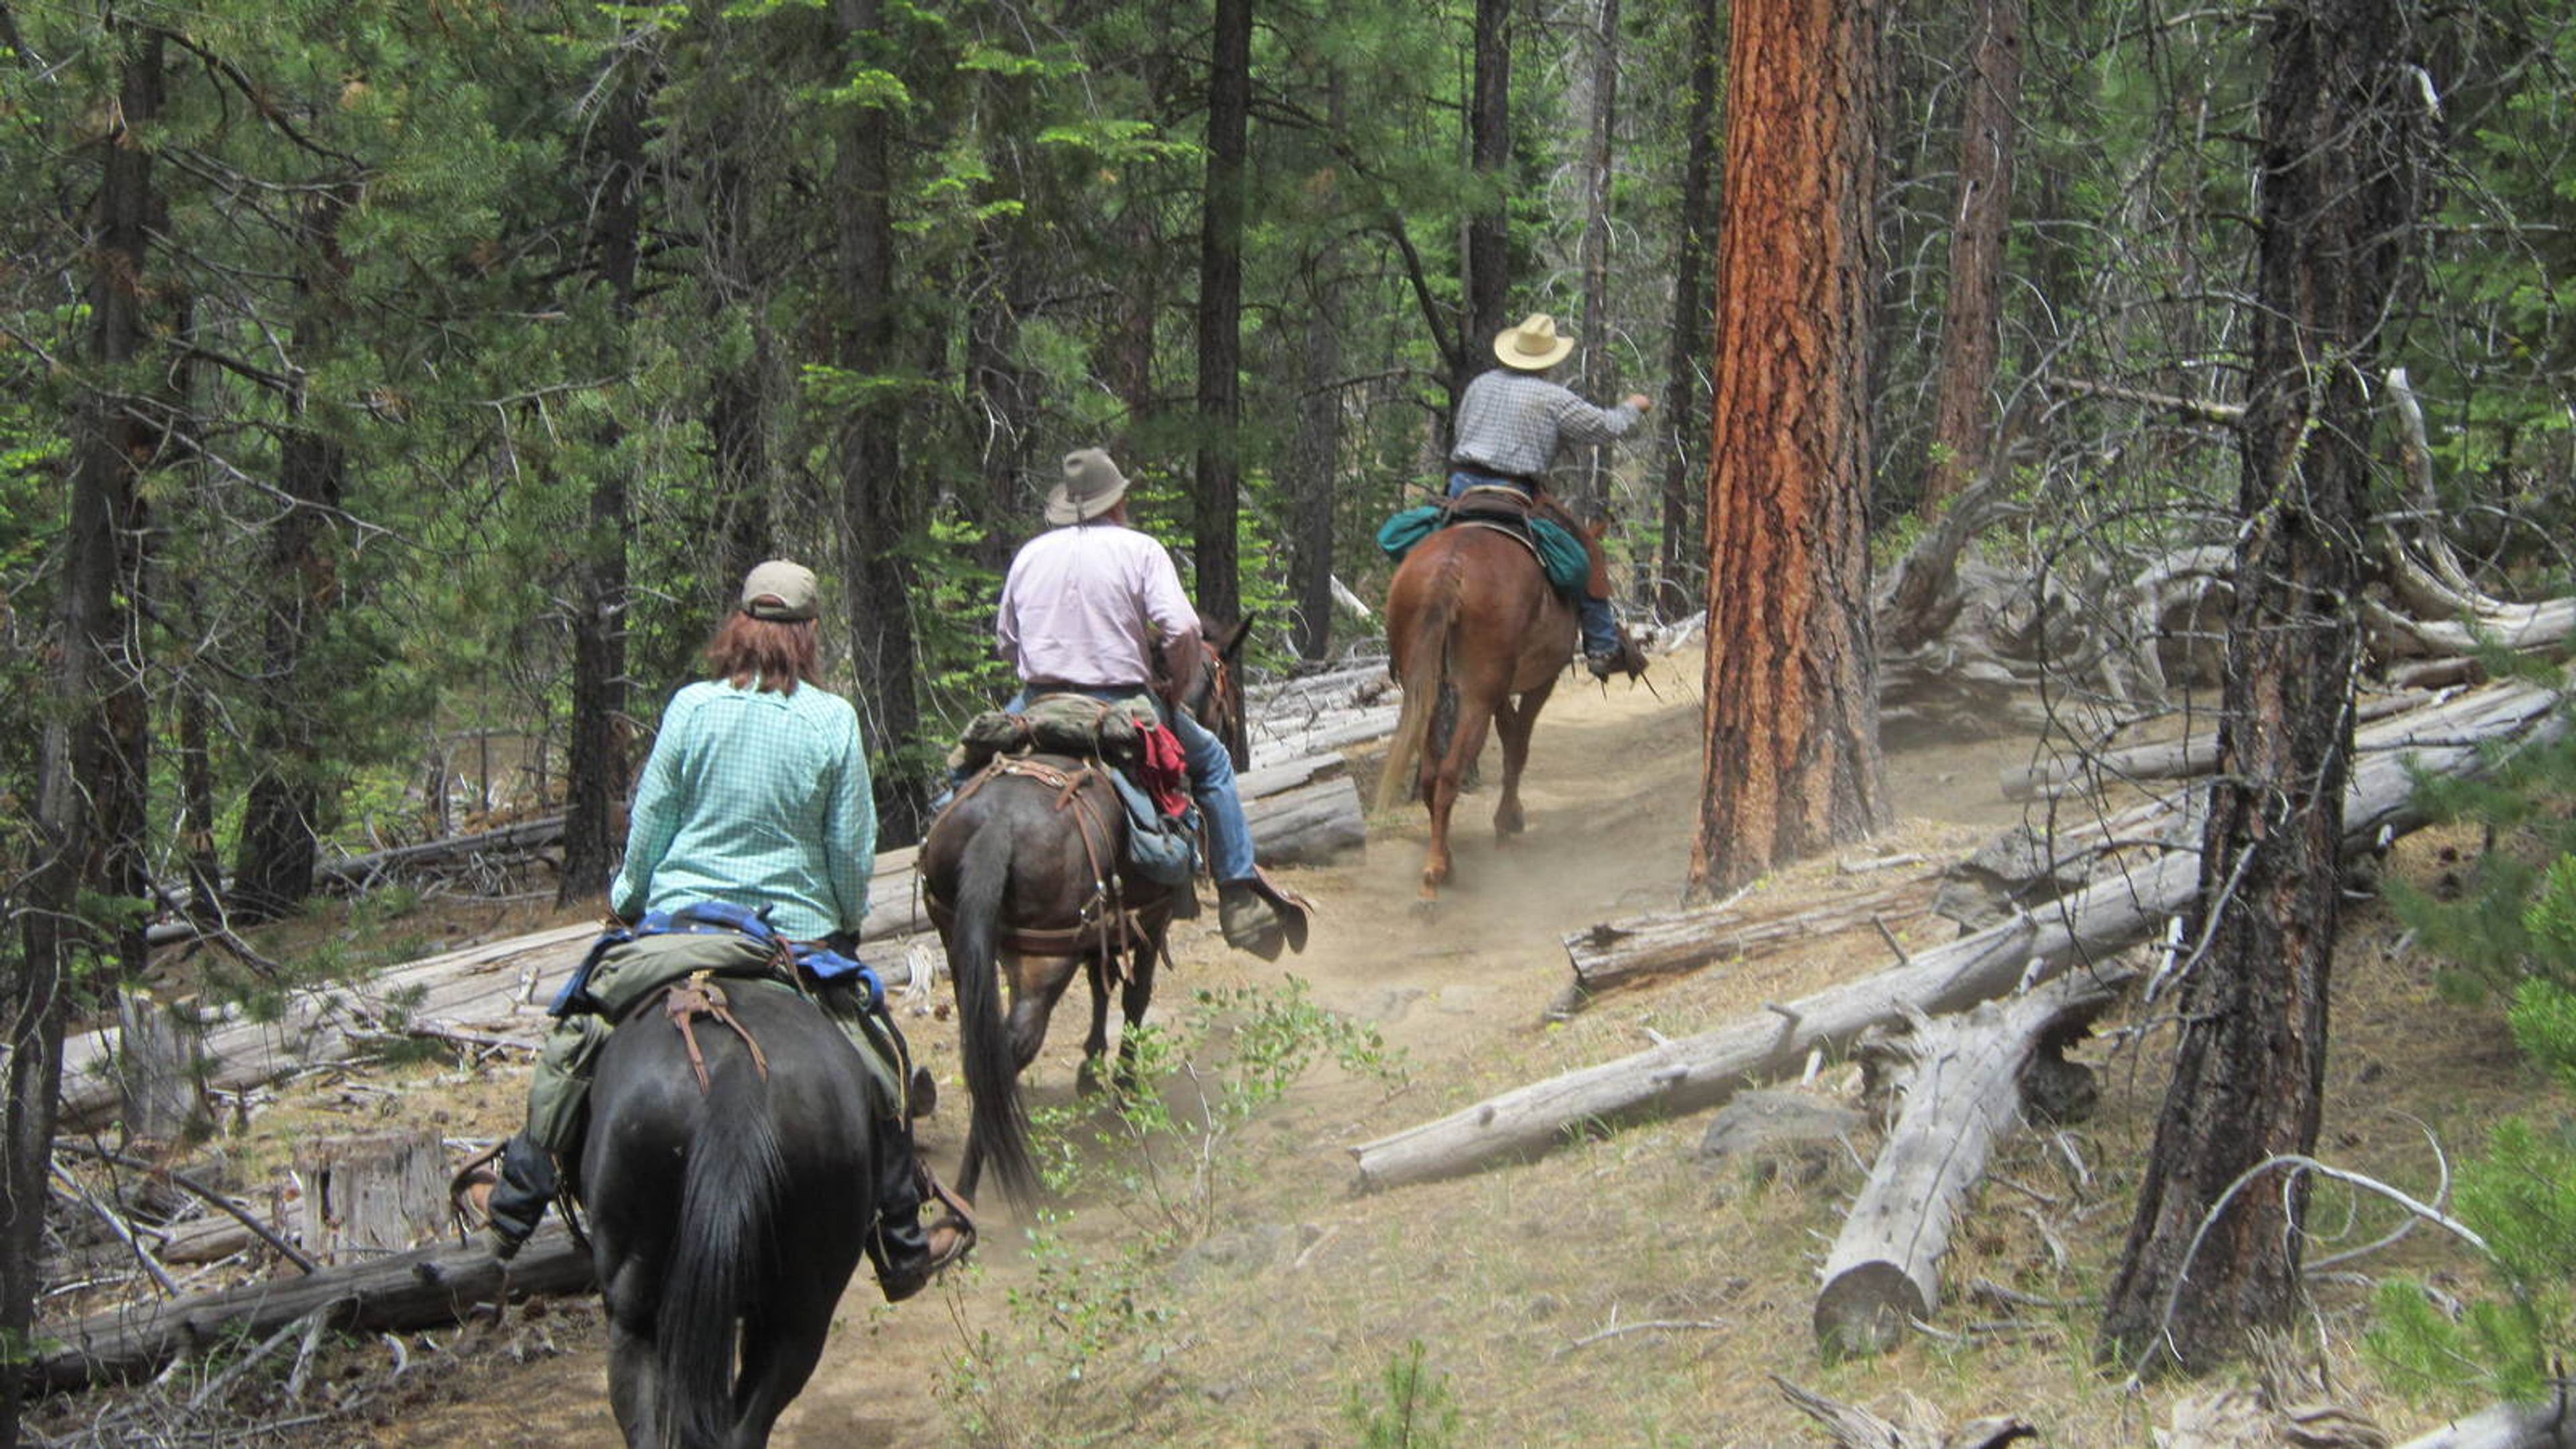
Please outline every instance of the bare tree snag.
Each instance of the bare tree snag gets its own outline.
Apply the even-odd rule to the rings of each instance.
[[[2135,972],[2111,970],[2066,975],[2024,994],[1979,1004],[1961,1015],[1912,1021],[1911,1036],[1895,1045],[1907,1064],[1897,1085],[1903,1103],[1827,1260],[1812,1327],[1827,1356],[1874,1354],[1898,1345],[1916,1321],[1928,1320],[1940,1302],[1938,1266],[1966,1194],[1982,1175],[1992,1144],[2020,1124],[2022,1074],[2042,1053],[2055,1054],[2083,1031],[2134,977]]]
[[[2250,1331],[2282,1324],[2298,1310],[2306,1179],[2240,1195],[2213,1221],[2213,1209],[2258,1162],[2313,1152],[2321,1121],[2332,965],[2340,918],[2346,810],[2356,766],[2351,708],[2365,643],[2349,607],[2365,582],[2372,405],[2364,387],[2388,341],[2383,331],[2420,270],[2417,227],[2436,144],[2413,79],[2420,35],[2403,0],[2308,0],[2271,11],[2259,157],[2259,212],[2250,346],[2220,743],[2193,922],[2197,966],[2182,977],[2174,1065],[2123,1256],[2107,1290],[2098,1350],[2107,1359],[2200,1368],[2243,1351]]]
[[[1799,1071],[1811,1049],[1843,1049],[1866,1027],[1898,1020],[1907,1005],[1928,1015],[1958,1010],[2148,939],[2198,894],[2197,856],[2175,850],[2117,873],[2037,914],[2018,917],[1917,956],[1904,966],[1831,988],[1718,1029],[1504,1093],[1435,1120],[1353,1147],[1361,1187],[1375,1189],[1451,1176],[1547,1150],[1568,1137],[1644,1115],[1668,1116],[1719,1105],[1749,1081]],[[2553,738],[2564,730],[2555,688],[2515,681],[2491,685],[2407,718],[2414,747],[2397,738],[2359,761],[2344,809],[2346,848],[2373,845],[2383,829],[2401,834],[2422,825],[2408,764],[2441,775],[2477,776],[2489,768],[2485,748]]]
[[[143,990],[121,990],[117,1002],[120,1048],[116,1056],[116,1086],[124,1129],[129,1138],[162,1143],[178,1143],[207,1116],[197,1085],[203,1062],[193,1021]]]

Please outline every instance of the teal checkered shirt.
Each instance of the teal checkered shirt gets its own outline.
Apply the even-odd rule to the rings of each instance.
[[[866,911],[876,832],[871,780],[856,713],[845,699],[808,684],[789,695],[706,680],[680,689],[668,707],[633,803],[624,865],[611,890],[611,907],[625,920],[701,899],[769,909],[771,924],[791,938],[816,939],[838,930],[856,934]]]

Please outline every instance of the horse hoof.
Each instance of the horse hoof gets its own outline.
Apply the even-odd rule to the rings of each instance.
[[[1441,902],[1436,892],[1426,887],[1422,895],[1410,906],[1410,914],[1417,920],[1434,920],[1440,913]]]

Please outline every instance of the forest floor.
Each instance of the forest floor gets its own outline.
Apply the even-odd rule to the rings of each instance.
[[[2139,1445],[2176,1421],[2245,1410],[2250,1373],[2129,1388],[2091,1365],[2095,1302],[2118,1257],[2163,1082],[2169,1034],[2120,1024],[2078,1053],[2101,1074],[2099,1114],[2074,1130],[2008,1142],[1953,1243],[1934,1336],[1870,1362],[1821,1362],[1809,1326],[1818,1269],[1875,1140],[1866,1132],[1800,1171],[1698,1156],[1707,1115],[1628,1128],[1528,1163],[1361,1196],[1347,1149],[1517,1085],[1638,1051],[1891,964],[1890,946],[1870,930],[1605,998],[1564,1024],[1542,1020],[1568,980],[1564,933],[1677,903],[1697,812],[1699,659],[1691,652],[1656,661],[1651,690],[1567,682],[1540,720],[1526,783],[1530,834],[1499,848],[1488,827],[1491,787],[1461,803],[1457,881],[1433,916],[1415,909],[1423,826],[1416,808],[1373,822],[1370,848],[1332,867],[1284,873],[1318,908],[1310,949],[1272,966],[1222,948],[1209,916],[1177,927],[1156,1018],[1187,1035],[1194,992],[1283,991],[1293,975],[1316,1005],[1373,1028],[1403,1057],[1404,1082],[1325,1065],[1222,1138],[1164,1138],[1149,1153],[1080,1142],[1081,1180],[1040,1222],[990,1202],[973,1264],[902,1308],[884,1306],[864,1268],[849,1290],[823,1365],[776,1435],[792,1449],[893,1445],[1814,1445],[1824,1440],[1770,1382],[1773,1374],[1904,1423],[2020,1415],[2052,1446]],[[2454,1154],[2482,1143],[2486,1123],[2551,1091],[2518,1057],[2493,1006],[2454,1006],[2432,989],[2433,966],[2375,906],[2347,919],[2321,1156],[2430,1197],[2438,1171],[2426,1133]],[[585,1300],[516,1309],[507,1323],[416,1341],[397,1387],[297,1443],[572,1449],[614,1445],[597,1308]],[[2476,1266],[2426,1231],[2318,1286],[2282,1398],[2332,1402],[2404,1440],[2459,1406],[2394,1393],[2362,1346],[2373,1278],[2414,1274],[2468,1292]],[[1990,739],[1892,753],[1896,829],[1840,858],[1913,852],[1945,862],[2025,818],[1997,789],[1999,770],[2028,762],[2029,741]],[[434,1121],[453,1136],[504,1131],[519,1104],[520,1074],[472,1082],[423,1066],[348,1104],[351,1114]],[[964,1121],[945,1015],[906,1023],[950,1091],[923,1131],[934,1162],[953,1165]],[[2393,1210],[2319,1186],[2320,1252],[2370,1242],[2395,1222]],[[1770,911],[1858,888],[1826,858],[1762,881],[1745,902]],[[1069,1105],[1080,1013],[1070,1001],[1028,1083],[1039,1107]],[[1396,1412],[1389,1376],[1421,1346],[1412,1437],[1370,1439],[1360,1421]],[[2400,845],[2399,869],[2439,871],[2447,846],[2428,835]],[[1898,936],[1909,951],[1949,938],[1953,927],[1927,916]],[[1858,1069],[1828,1063],[1814,1089],[1850,1101]],[[357,1345],[336,1372],[382,1373],[383,1347]],[[1178,1224],[1174,1247],[1133,1251]]]

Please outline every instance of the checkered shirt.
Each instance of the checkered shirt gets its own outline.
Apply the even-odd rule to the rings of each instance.
[[[1568,389],[1534,374],[1496,367],[1471,380],[1461,398],[1451,459],[1453,466],[1525,480],[1542,480],[1561,440],[1587,444],[1606,444],[1625,434],[1642,414],[1625,403],[1609,408],[1593,407]]]
[[[856,932],[866,912],[876,833],[870,773],[856,713],[846,699],[806,683],[790,694],[734,687],[720,680],[691,684],[673,696],[634,797],[624,866],[611,889],[611,906],[624,919],[698,900],[720,900],[770,912],[771,925],[793,939],[817,939],[836,931]]]

